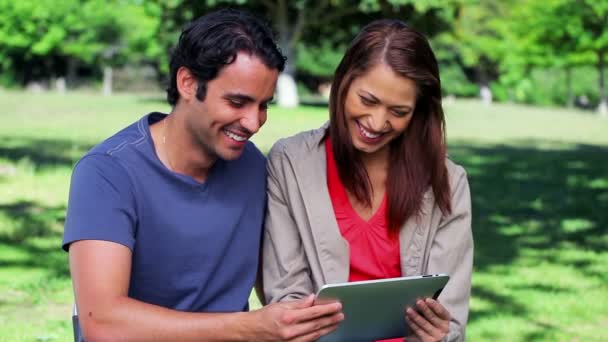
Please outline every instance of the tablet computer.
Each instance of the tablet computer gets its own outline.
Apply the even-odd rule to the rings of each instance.
[[[368,342],[378,340],[403,337],[410,334],[405,318],[406,307],[415,307],[416,300],[430,297],[436,299],[449,280],[449,276],[445,274],[435,274],[418,276],[395,278],[324,285],[317,293],[316,302],[321,303],[337,300],[342,303],[343,311],[345,318],[334,332],[322,337],[317,341],[324,342],[363,341]]]

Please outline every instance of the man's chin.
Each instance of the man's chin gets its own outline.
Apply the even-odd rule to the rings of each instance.
[[[235,160],[241,157],[242,153],[243,155],[244,148],[242,149],[237,149],[239,150],[233,149],[229,149],[225,151],[221,151],[221,152],[217,154],[220,159],[228,161]]]

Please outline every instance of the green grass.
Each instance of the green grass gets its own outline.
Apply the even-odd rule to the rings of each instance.
[[[486,107],[474,101],[458,101],[445,105],[450,157],[467,168],[472,191],[474,215],[475,261],[468,340],[518,341],[538,340],[563,341],[608,341],[608,228],[608,122],[588,113],[561,109],[545,109],[503,104]],[[66,254],[60,250],[60,245],[71,166],[91,146],[150,111],[168,111],[160,96],[122,95],[107,97],[90,94],[54,95],[56,94],[0,93],[0,104],[3,109],[0,142],[0,341],[66,341],[71,339],[70,309],[73,299]],[[294,110],[271,108],[268,122],[254,140],[264,152],[278,139],[306,129],[318,127],[327,119],[326,108],[302,107]],[[252,296],[252,307],[259,307],[259,302]]]

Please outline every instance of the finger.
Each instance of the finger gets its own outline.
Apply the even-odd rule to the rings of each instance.
[[[418,324],[414,321],[408,317],[406,315],[406,321],[413,332],[414,334],[422,340],[426,341],[431,339],[431,336]],[[410,339],[408,336],[407,340],[409,341]]]
[[[441,318],[437,316],[433,310],[429,307],[426,302],[422,300],[417,300],[416,305],[427,320],[436,327],[441,327],[444,322]]]
[[[428,335],[435,336],[439,335],[440,331],[424,317],[419,314],[414,310],[409,307],[406,312],[407,316],[406,318],[409,318],[409,320],[417,324],[417,326],[424,330]]]
[[[337,326],[340,322],[344,320],[344,314],[340,313],[336,314],[301,323],[298,324],[292,327],[293,336],[306,336],[311,334],[317,331],[325,330],[330,327]]]
[[[315,296],[316,295],[312,294],[308,296],[301,299],[285,302],[283,304],[285,308],[292,309],[300,309],[310,307],[313,305]]]
[[[443,319],[448,321],[451,320],[451,315],[449,312],[442,304],[435,300],[430,298],[427,298],[425,302],[434,312],[437,316]]]
[[[315,331],[310,332],[306,334],[299,336],[294,339],[290,340],[290,342],[304,342],[315,341],[319,339],[319,338],[332,332],[338,328],[339,326],[339,321],[338,323],[332,324],[324,327]]]
[[[323,298],[315,297],[314,304],[315,305],[321,305],[335,303],[339,302],[339,300],[331,298]]]
[[[342,306],[340,302],[335,302],[329,304],[315,305],[310,307],[294,310],[290,312],[290,316],[293,320],[293,322],[304,322],[314,320],[321,317],[326,316],[330,316],[341,312]]]

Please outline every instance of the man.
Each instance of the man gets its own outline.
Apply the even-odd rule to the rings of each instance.
[[[285,304],[270,305],[248,313],[248,298],[256,276],[266,195],[265,158],[249,139],[265,123],[267,107],[272,98],[278,75],[284,66],[284,58],[277,49],[268,28],[250,15],[232,10],[222,10],[199,18],[183,31],[171,59],[168,101],[173,107],[171,114],[151,113],[92,149],[78,162],[73,172],[63,245],[69,252],[70,266],[82,332],[86,341],[161,340],[180,341],[273,341],[280,340],[311,341],[332,330],[343,317],[339,304],[313,305],[313,297]]]

